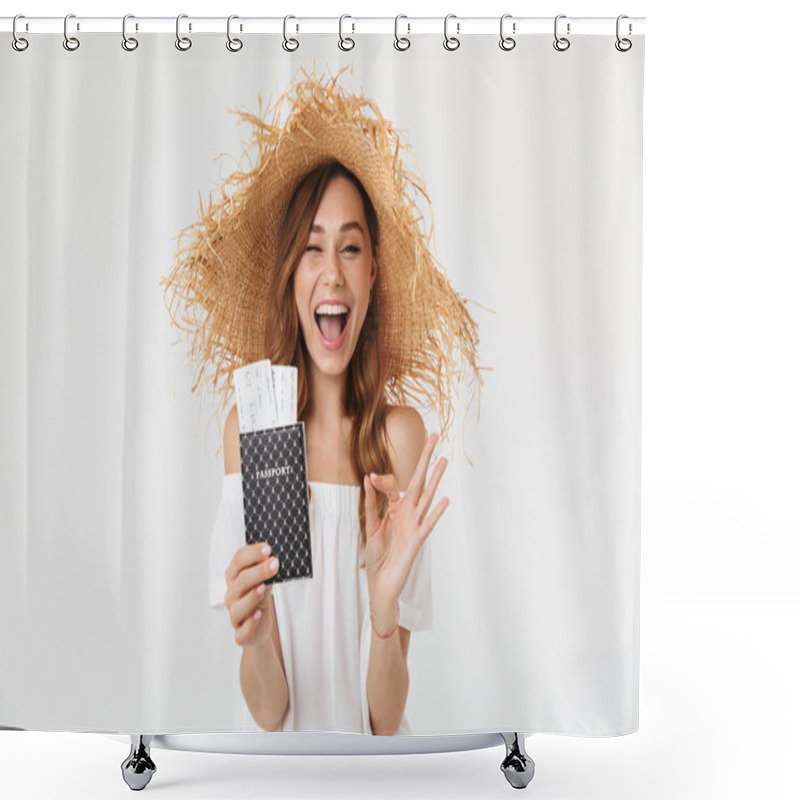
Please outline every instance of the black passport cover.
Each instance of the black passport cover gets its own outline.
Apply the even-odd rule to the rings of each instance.
[[[266,585],[312,576],[305,432],[303,421],[288,425],[240,433],[240,443],[246,540],[248,544],[267,541],[280,563],[277,575],[265,581]]]

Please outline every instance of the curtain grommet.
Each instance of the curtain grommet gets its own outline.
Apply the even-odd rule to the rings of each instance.
[[[554,35],[555,39],[553,43],[554,48],[560,52],[568,50],[571,44],[570,40],[563,36],[559,36],[558,29],[558,21],[563,18],[566,19],[568,15],[560,14],[555,17],[554,24]],[[566,32],[568,36],[570,33],[570,23],[567,21]]]
[[[511,18],[512,14],[503,14],[500,20],[500,35],[499,48],[507,52],[513,50],[516,45],[516,40],[511,36],[506,36],[504,33],[504,22],[507,18]],[[512,33],[516,33],[515,23],[512,21]]]
[[[355,45],[355,42],[353,38],[343,36],[343,21],[347,18],[352,19],[351,15],[347,14],[342,14],[339,20],[339,36],[338,47],[344,51],[349,51],[353,49]],[[353,22],[351,33],[355,33],[355,25]]]
[[[448,21],[452,18],[456,18],[456,14],[447,14],[444,21],[444,38],[443,45],[446,50],[450,51],[454,51],[458,49],[460,45],[460,40],[457,35],[452,37],[448,35]],[[460,23],[456,22],[456,34],[460,33]]]
[[[185,51],[191,48],[192,44],[192,40],[187,36],[182,36],[180,33],[180,20],[183,18],[188,18],[187,14],[183,13],[178,15],[176,19],[176,38],[175,45],[178,50]],[[189,30],[191,33],[191,23],[189,23]]]
[[[29,44],[28,40],[17,33],[17,20],[25,17],[21,14],[14,15],[12,26],[12,48],[18,52],[23,52],[28,48]]]
[[[80,41],[76,37],[68,35],[68,20],[77,16],[72,13],[65,15],[64,22],[64,36],[63,47],[70,52],[77,50],[80,45]],[[79,30],[79,24],[77,24],[77,30]]]
[[[407,15],[401,14],[395,17],[394,35],[395,33],[394,47],[399,51],[404,51],[409,49],[411,45],[410,37],[399,37],[399,20],[403,18],[407,19]],[[410,23],[407,23],[408,32],[406,33],[410,34]]]
[[[122,40],[121,44],[122,48],[128,52],[131,52],[137,49],[139,44],[138,40],[134,37],[128,36],[126,28],[128,18],[134,18],[134,14],[127,14],[123,17],[122,26]],[[138,25],[136,27],[138,31]]]
[[[239,52],[243,46],[242,40],[231,36],[231,21],[234,19],[239,19],[239,15],[229,15],[227,22],[227,36],[226,47],[229,52]]]
[[[299,42],[297,38],[287,36],[287,24],[289,19],[296,19],[296,17],[292,15],[287,15],[284,17],[283,28],[283,39],[282,46],[285,51],[292,52],[299,48]],[[296,25],[296,32],[299,32],[299,26]]]

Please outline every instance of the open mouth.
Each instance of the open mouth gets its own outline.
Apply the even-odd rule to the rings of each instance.
[[[344,333],[350,315],[349,311],[337,313],[326,312],[320,313],[318,310],[314,315],[317,326],[322,336],[325,341],[332,344],[337,343]]]

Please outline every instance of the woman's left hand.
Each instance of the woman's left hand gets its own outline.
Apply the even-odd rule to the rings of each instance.
[[[430,481],[425,485],[425,477],[438,436],[434,433],[428,439],[406,492],[400,497],[396,476],[390,474],[365,476],[366,545],[365,560],[373,620],[385,630],[390,629],[396,618],[396,604],[419,551],[438,520],[449,504],[449,499],[445,497],[437,505],[430,515],[426,517],[439,482],[448,462],[443,456],[436,465]],[[376,490],[386,494],[389,502],[388,508],[382,519],[378,519]]]

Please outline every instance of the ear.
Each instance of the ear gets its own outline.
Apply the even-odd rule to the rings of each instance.
[[[375,255],[373,259],[372,264],[370,278],[371,282],[371,286],[373,286],[376,279],[377,273],[378,263],[380,259],[380,251],[379,246],[376,246],[375,251]]]

